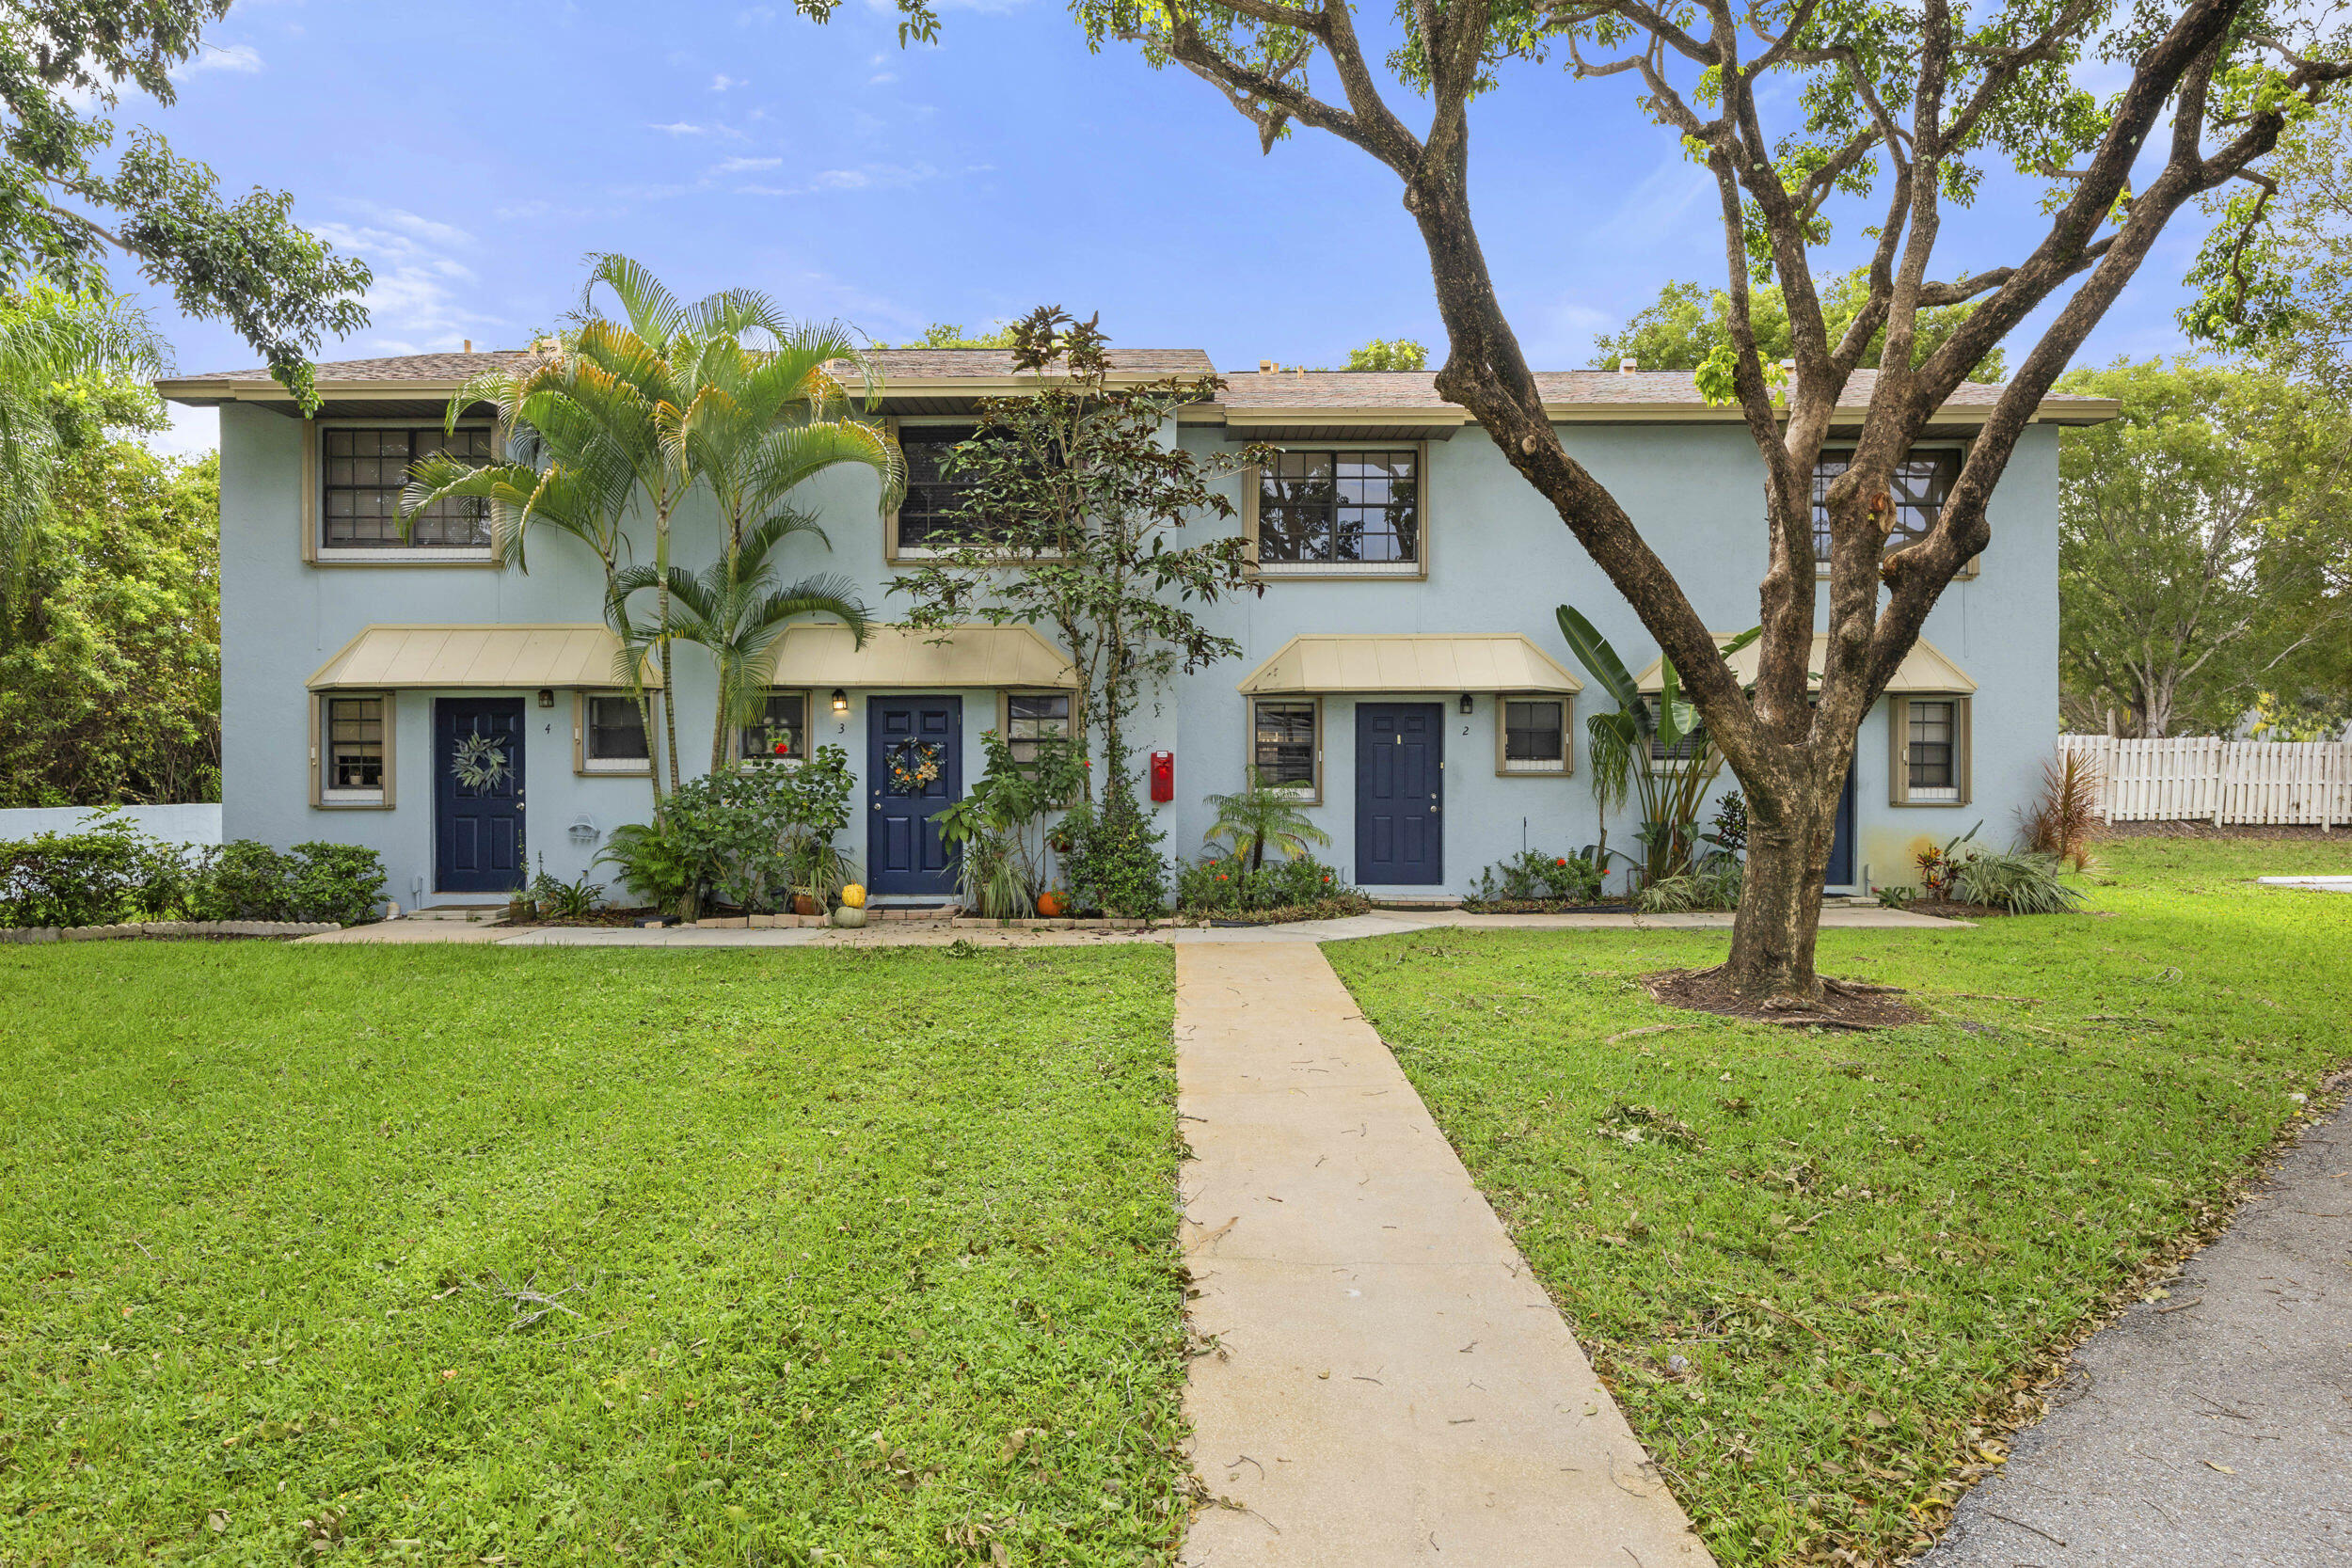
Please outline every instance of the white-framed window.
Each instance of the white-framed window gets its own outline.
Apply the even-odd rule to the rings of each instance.
[[[1564,695],[1504,695],[1497,700],[1498,749],[1498,773],[1503,775],[1565,774],[1571,770],[1571,701]]]
[[[480,466],[495,456],[495,430],[489,422],[463,423],[453,433],[437,421],[327,422],[316,428],[315,483],[309,500],[311,558],[321,562],[486,562],[492,558],[487,502],[471,499],[444,500],[423,510],[404,536],[399,515],[411,467],[427,456],[444,452]]]
[[[1054,737],[1072,738],[1072,694],[1067,691],[1015,691],[1005,694],[1004,736],[1015,761],[1026,770],[1036,763],[1041,740]]]
[[[1422,576],[1426,569],[1421,446],[1407,443],[1391,446],[1287,447],[1256,472],[1247,519],[1257,571],[1263,576]]]
[[[313,699],[313,803],[324,807],[384,807],[392,804],[394,715],[394,698],[388,692],[353,693],[328,691]]]
[[[624,693],[580,693],[578,727],[580,773],[643,775],[650,771],[650,751],[644,724],[644,710],[636,699]]]
[[[1971,796],[1970,699],[1962,694],[1905,696],[1890,700],[1888,720],[1892,752],[1890,760],[1890,803],[1901,805],[1966,804]]]
[[[1320,802],[1322,792],[1321,700],[1317,697],[1250,698],[1250,762],[1263,784],[1295,790],[1309,803]]]
[[[805,690],[771,691],[765,698],[760,715],[754,722],[739,727],[737,737],[738,754],[744,759],[771,764],[795,766],[809,754],[809,694]]]

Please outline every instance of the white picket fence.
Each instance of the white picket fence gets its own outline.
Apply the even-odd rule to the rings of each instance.
[[[2102,815],[2109,821],[2201,820],[2219,825],[2352,825],[2352,742],[2233,741],[2210,737],[2125,739],[2101,736],[2059,736],[2059,752],[2084,756],[2099,772]]]

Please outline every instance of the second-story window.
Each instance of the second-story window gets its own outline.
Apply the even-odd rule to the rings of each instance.
[[[1961,453],[1953,449],[1915,452],[1896,466],[1889,484],[1896,516],[1884,548],[1888,553],[1919,541],[1936,522],[1961,467]],[[1826,562],[1830,557],[1831,531],[1825,498],[1828,486],[1850,467],[1851,450],[1822,451],[1815,467],[1811,499],[1816,562]]]
[[[956,549],[973,542],[977,530],[961,515],[971,491],[974,475],[952,463],[949,453],[976,434],[973,426],[916,426],[900,428],[899,440],[907,465],[907,488],[898,511],[897,546],[902,550]]]
[[[1286,450],[1260,472],[1257,520],[1257,556],[1261,566],[1412,567],[1422,561],[1422,536],[1417,450],[1409,447],[1391,450]]]
[[[445,433],[440,426],[405,427],[334,426],[321,431],[321,547],[333,550],[486,549],[490,544],[487,504],[478,500],[445,500],[426,509],[405,537],[400,523],[401,500],[412,465],[429,455],[444,451],[473,464],[487,463],[493,456],[493,432],[487,424]]]

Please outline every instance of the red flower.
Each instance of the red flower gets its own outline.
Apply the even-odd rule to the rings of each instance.
[[[1221,873],[1217,875],[1217,880],[1225,880],[1229,879],[1227,875]]]
[[[1568,863],[1565,858],[1556,858],[1555,864],[1564,868]]]
[[[789,744],[787,740],[779,739],[772,746],[773,754],[781,756],[789,754]]]

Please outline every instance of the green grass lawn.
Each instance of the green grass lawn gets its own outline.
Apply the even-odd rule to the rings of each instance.
[[[0,1563],[403,1561],[829,1564],[1166,1562],[1184,1517],[1169,954],[1164,949],[707,953],[97,943],[0,950]],[[535,1323],[505,1293],[527,1283],[563,1305]]]
[[[1326,948],[1566,1313],[1713,1550],[1726,1564],[1896,1560],[1921,1544],[1964,1480],[1999,1456],[1997,1433],[2031,1413],[2037,1368],[2201,1222],[2352,1047],[2344,1023],[2352,895],[2255,889],[2253,875],[2352,871],[2352,843],[2134,840],[2112,844],[2085,915],[1989,922],[1975,930],[1825,933],[1823,971],[1911,988],[1936,1022],[1870,1036],[1790,1032],[1659,1009],[1633,982],[1644,972],[1720,961],[1726,938],[1700,932],[1420,934]],[[1680,1028],[1608,1042],[1607,1037],[1663,1022]]]

